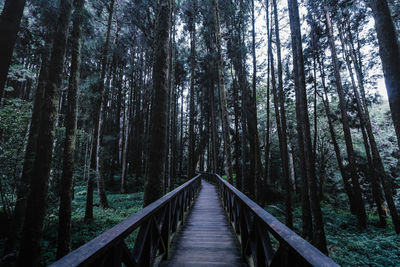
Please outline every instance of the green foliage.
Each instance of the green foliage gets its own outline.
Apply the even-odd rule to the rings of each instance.
[[[356,218],[347,211],[336,210],[331,207],[325,207],[323,210],[326,223],[326,231],[328,244],[328,248],[330,252],[330,256],[338,263],[343,266],[352,266],[356,263],[361,266],[398,266],[400,263],[400,256],[398,248],[400,247],[400,237],[394,234],[393,228],[386,229],[382,229],[375,226],[371,225],[364,231],[359,230],[357,226]],[[378,218],[369,215],[369,220],[374,224],[378,224]]]
[[[369,214],[369,220],[370,224],[366,230],[360,230],[357,225],[357,220],[355,216],[345,210],[335,208],[328,204],[322,203],[325,226],[325,230],[329,254],[332,259],[342,266],[400,266],[400,254],[398,249],[400,246],[400,236],[395,235],[390,220],[388,220],[389,227],[386,229],[379,228],[374,225],[378,225],[378,218]],[[265,209],[282,222],[284,222],[284,209],[277,205],[269,205]],[[294,218],[294,229],[296,233],[301,234],[301,207],[296,207],[293,212]]]
[[[34,73],[33,73],[23,65],[12,65],[10,68],[8,75],[8,79],[19,82],[24,82],[30,79],[31,80],[33,80],[35,77]]]
[[[107,191],[107,196],[110,207],[106,209],[99,208],[99,201],[97,191],[94,195],[94,220],[88,222],[84,221],[86,197],[86,186],[82,183],[74,188],[74,198],[72,204],[72,225],[71,248],[76,249],[117,224],[138,211],[142,209],[143,196],[143,192],[128,194],[118,194]],[[57,238],[58,210],[54,209],[48,213],[45,223],[43,248],[42,264],[47,265],[55,261]],[[137,233],[133,232],[126,240],[128,247],[132,247],[136,238]]]
[[[31,115],[31,105],[30,103],[20,99],[5,99],[4,105],[0,107],[0,184],[0,192],[1,196],[0,205],[0,210],[9,214],[15,201],[14,199],[15,195],[14,194],[22,168],[22,164],[24,156],[25,139],[27,134],[29,120]]]

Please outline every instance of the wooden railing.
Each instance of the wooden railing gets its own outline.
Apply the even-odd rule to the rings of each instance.
[[[221,199],[222,203],[241,246],[242,255],[249,266],[339,266],[335,262],[283,224],[270,214],[218,175],[206,173],[202,173],[204,178],[217,186]],[[273,244],[269,234],[271,234],[277,241],[275,246],[278,249],[273,249]]]
[[[51,266],[93,266],[97,267],[106,266],[121,266],[122,262],[126,266],[156,266],[164,259],[168,258],[169,246],[174,234],[182,223],[200,188],[201,182],[201,176],[200,174],[166,195],[94,239],[52,264]],[[140,227],[133,249],[129,249],[126,243],[127,237],[135,231]]]

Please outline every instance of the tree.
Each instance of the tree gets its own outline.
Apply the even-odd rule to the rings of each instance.
[[[367,155],[370,159],[369,159],[371,167],[372,179],[372,189],[382,226],[386,226],[385,215],[383,208],[383,201],[379,181],[382,183],[385,196],[391,215],[394,226],[397,233],[400,233],[400,221],[393,197],[393,194],[391,188],[391,182],[389,177],[385,170],[372,127],[371,119],[369,114],[365,92],[362,68],[358,62],[356,54],[353,48],[354,47],[353,40],[350,28],[348,26],[347,31],[349,37],[347,40],[349,43],[349,52],[344,44],[343,48],[352,83],[361,125],[365,127],[365,133],[363,133],[364,142],[369,144],[370,150],[366,149]],[[358,86],[360,90],[361,94],[358,91],[350,63],[350,59],[353,60],[358,82]],[[344,36],[341,36],[341,41],[345,44]],[[341,34],[344,34],[342,29]]]
[[[73,27],[71,35],[72,51],[71,66],[69,82],[68,97],[67,110],[65,122],[66,131],[66,135],[64,143],[63,168],[60,193],[59,222],[58,229],[57,258],[60,258],[70,252],[71,226],[71,216],[73,176],[75,161],[76,124],[77,122],[77,94],[80,74],[81,54],[81,47],[82,25],[84,6],[85,0],[75,0],[74,4]]]
[[[23,11],[25,6],[26,0],[6,0],[4,4],[3,10],[0,16],[0,58],[2,59],[0,62],[0,103],[3,96],[4,89],[6,82],[9,69],[13,53],[14,46],[20,26],[21,19],[23,14]]]
[[[368,0],[369,4],[372,10],[375,21],[375,28],[377,33],[380,56],[382,61],[382,65],[391,111],[393,121],[399,147],[400,149],[400,68],[397,66],[400,61],[400,48],[398,43],[397,34],[392,21],[392,15],[390,11],[386,0]]]
[[[158,12],[156,20],[154,39],[154,59],[152,76],[153,78],[153,91],[150,133],[150,138],[147,171],[144,192],[144,206],[148,205],[159,198],[163,195],[163,178],[165,174],[166,148],[166,135],[168,104],[167,98],[168,94],[168,81],[167,77],[168,71],[169,40],[170,6],[171,4],[169,0],[160,0],[158,3]]]
[[[373,197],[376,204],[380,221],[382,227],[386,227],[386,215],[383,210],[383,200],[381,192],[381,187],[378,181],[378,177],[375,172],[372,160],[371,151],[372,147],[368,139],[372,135],[367,135],[366,129],[372,126],[367,126],[367,122],[365,113],[364,108],[361,103],[361,99],[356,85],[353,70],[351,63],[349,54],[346,47],[343,34],[341,27],[339,27],[339,35],[342,45],[342,52],[344,60],[346,63],[349,74],[356,103],[357,114],[359,118],[362,135],[368,164],[369,180],[371,184]]]
[[[293,229],[292,205],[291,204],[291,190],[289,172],[289,156],[288,152],[287,131],[287,127],[285,107],[285,103],[283,87],[283,72],[282,67],[281,46],[279,30],[279,21],[276,0],[273,0],[274,20],[275,26],[277,58],[278,76],[278,92],[276,92],[276,86],[273,82],[274,101],[278,131],[278,136],[280,140],[280,148],[281,156],[285,187],[286,195],[286,212],[286,225]],[[271,54],[271,65],[271,69],[273,69],[273,58]]]
[[[33,170],[37,146],[37,141],[40,124],[41,110],[44,99],[44,91],[48,77],[48,66],[51,49],[50,44],[51,35],[47,33],[46,37],[44,50],[41,56],[42,58],[39,77],[34,100],[31,120],[30,123],[28,138],[26,144],[25,153],[22,171],[17,191],[17,198],[12,219],[11,227],[7,241],[5,245],[5,255],[17,248],[21,237],[20,236],[22,230],[25,217],[27,200],[29,191],[29,187]]]
[[[195,105],[194,101],[195,95],[195,80],[196,58],[196,21],[197,5],[196,0],[192,0],[191,14],[189,16],[189,21],[190,43],[190,69],[191,73],[190,84],[189,120],[189,144],[188,167],[188,179],[192,178],[195,173],[195,152],[196,140],[194,131],[195,121]]]
[[[337,160],[337,164],[342,177],[345,191],[349,199],[350,209],[351,213],[356,214],[356,209],[354,201],[353,192],[346,173],[343,163],[339,145],[338,144],[337,138],[334,127],[328,94],[328,90],[326,84],[326,76],[324,69],[323,60],[321,60],[319,55],[317,55],[317,61],[319,66],[322,86],[323,90],[321,97],[323,102],[324,108],[328,123],[332,144],[334,148],[335,154]]]
[[[218,84],[221,109],[222,132],[224,144],[225,164],[225,168],[227,179],[231,184],[233,182],[232,173],[231,148],[230,136],[229,131],[230,131],[228,113],[227,108],[227,104],[225,88],[225,83],[223,66],[224,66],[223,62],[221,42],[220,24],[219,11],[217,0],[213,0],[214,18],[215,28],[215,32],[217,55]]]
[[[87,187],[87,195],[86,202],[85,219],[89,220],[93,218],[93,198],[94,176],[96,176],[97,188],[99,193],[100,203],[102,207],[107,207],[108,205],[104,187],[104,180],[99,170],[100,157],[101,131],[101,116],[104,93],[104,84],[108,59],[109,46],[115,0],[111,0],[109,8],[106,37],[103,53],[100,78],[98,82],[96,95],[94,100],[93,123],[93,129],[92,146],[90,160],[90,172]]]
[[[334,70],[335,79],[337,92],[339,97],[339,103],[346,146],[353,189],[354,198],[354,202],[358,218],[359,225],[364,228],[366,227],[366,222],[367,218],[365,208],[363,201],[357,172],[357,168],[351,133],[349,123],[349,118],[347,113],[346,102],[342,84],[341,73],[340,75],[339,65],[336,48],[333,35],[333,31],[329,8],[327,5],[326,8],[325,12],[326,18],[326,25],[329,41],[329,46],[331,51],[332,57],[332,62]]]
[[[250,138],[251,156],[251,170],[253,178],[252,184],[252,188],[254,188],[254,196],[257,201],[261,201],[261,195],[260,188],[262,188],[262,184],[263,180],[262,175],[263,174],[261,160],[261,155],[259,137],[258,129],[257,108],[256,98],[257,94],[257,68],[256,45],[255,16],[255,9],[254,0],[252,0],[251,3],[251,41],[252,61],[253,65],[252,90],[252,94],[248,94],[248,125]]]
[[[49,64],[49,70],[48,81],[45,88],[43,105],[40,111],[41,116],[40,125],[36,154],[28,199],[24,224],[22,232],[22,237],[20,251],[18,259],[18,266],[39,266],[43,222],[46,212],[46,202],[51,163],[52,159],[52,148],[54,139],[56,120],[58,113],[58,108],[59,90],[62,79],[62,74],[68,34],[68,28],[70,20],[72,7],[72,0],[61,0],[60,5],[57,27],[54,38],[51,58]]]
[[[310,126],[308,115],[305,72],[302,47],[302,43],[299,13],[297,0],[288,0],[291,34],[295,83],[297,124],[302,136],[298,137],[300,143],[299,148],[303,147],[309,189],[311,209],[313,217],[313,244],[323,252],[327,253],[326,241],[321,208],[318,195],[318,191],[315,168],[315,160],[312,152],[312,148]]]

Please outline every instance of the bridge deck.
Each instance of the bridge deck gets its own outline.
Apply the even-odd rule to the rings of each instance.
[[[207,182],[203,180],[200,192],[189,214],[186,222],[178,234],[171,247],[171,252],[169,260],[164,263],[163,266],[205,266],[246,266],[242,260],[239,246],[223,209],[215,187]]]

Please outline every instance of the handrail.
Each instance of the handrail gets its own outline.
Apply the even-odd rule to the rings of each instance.
[[[218,175],[209,173],[202,173],[205,178],[217,185],[223,205],[228,215],[230,221],[241,245],[242,253],[244,258],[250,266],[336,266],[340,266],[282,223],[249,198]],[[278,249],[273,251],[269,233],[273,235],[280,244]]]
[[[167,258],[172,234],[175,233],[183,222],[185,215],[188,211],[201,185],[201,173],[190,180],[164,196],[136,213],[120,223],[72,252],[49,266],[55,267],[62,266],[121,266],[121,262],[128,266],[152,266],[157,265],[163,259]],[[132,253],[128,248],[125,242],[126,237],[140,226],[140,228]]]

